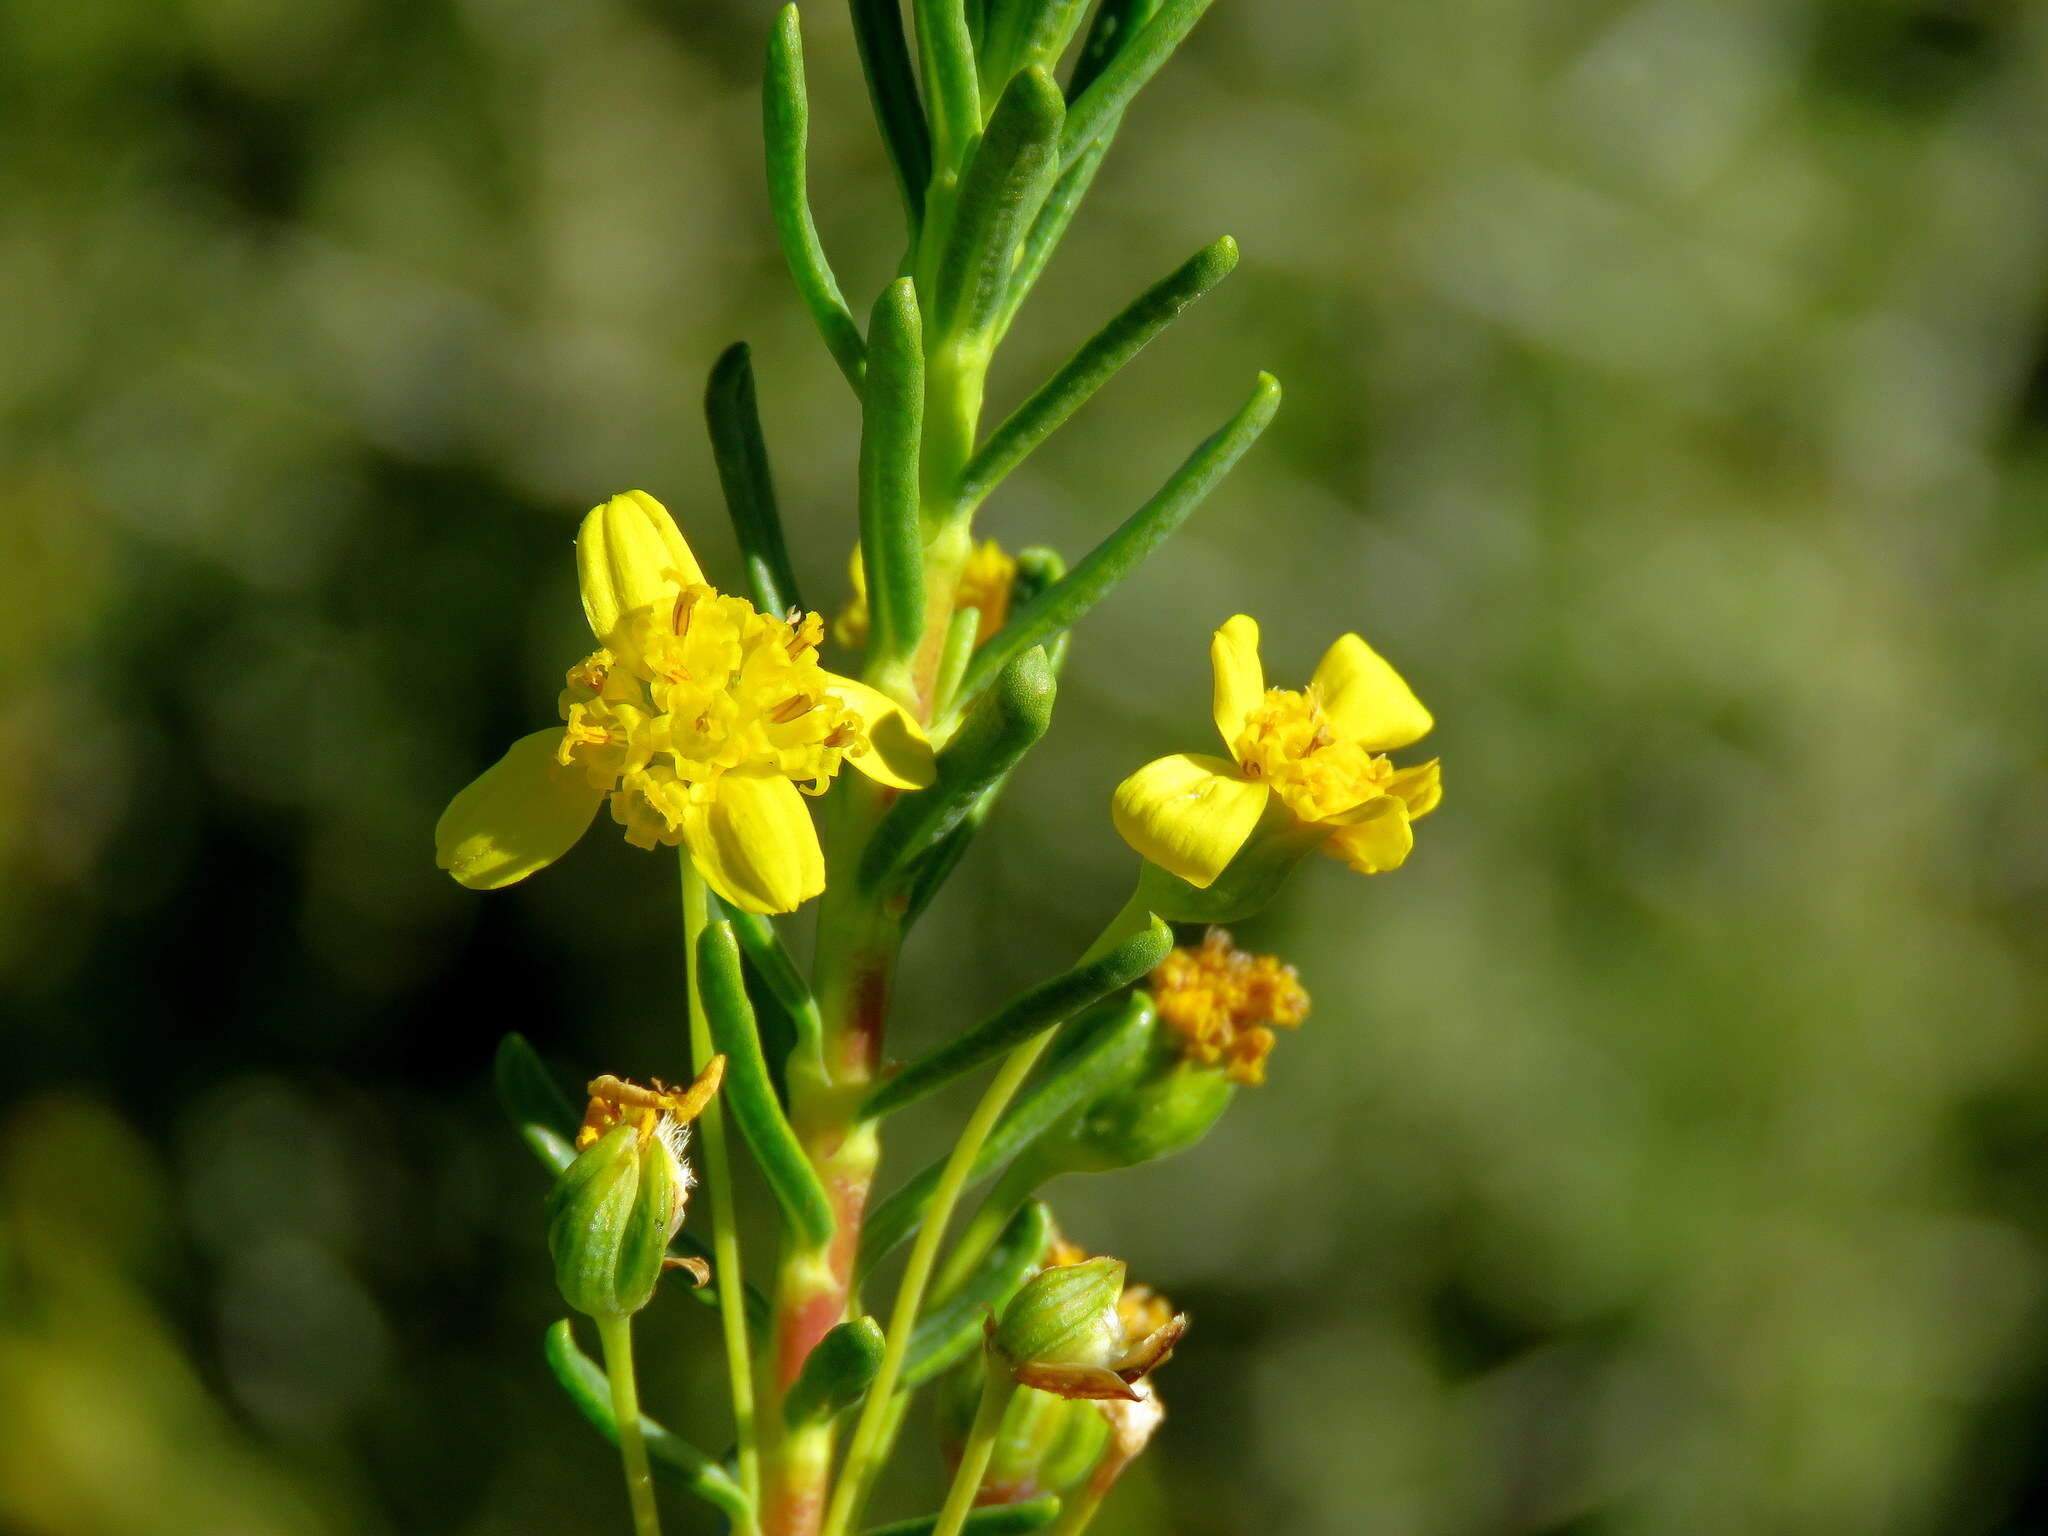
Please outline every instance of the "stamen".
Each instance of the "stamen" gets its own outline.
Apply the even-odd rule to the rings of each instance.
[[[770,714],[770,720],[776,724],[787,724],[813,709],[815,703],[808,695],[798,694],[787,700]]]

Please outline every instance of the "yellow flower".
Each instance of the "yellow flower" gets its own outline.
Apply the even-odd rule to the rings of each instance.
[[[1143,857],[1199,889],[1210,886],[1269,814],[1285,814],[1297,827],[1321,834],[1320,847],[1367,875],[1400,867],[1412,846],[1411,822],[1434,809],[1442,795],[1437,761],[1397,770],[1384,754],[1417,741],[1431,729],[1433,719],[1393,668],[1353,633],[1331,645],[1304,691],[1265,688],[1255,620],[1238,614],[1215,633],[1211,652],[1214,671],[1213,717],[1231,758],[1181,753],[1151,762],[1118,787],[1112,808],[1117,830]]]
[[[971,549],[955,590],[954,611],[973,608],[980,613],[976,645],[986,643],[1007,621],[1017,569],[1016,559],[1003,550],[997,541],[989,538]],[[832,637],[841,645],[854,649],[866,644],[870,622],[864,565],[857,545],[850,558],[848,572],[853,596],[833,622]]]
[[[485,890],[514,883],[561,856],[578,840],[605,801],[635,846],[682,845],[719,897],[751,913],[789,912],[824,889],[822,851],[802,793],[821,794],[844,763],[893,788],[920,789],[932,781],[932,752],[916,720],[877,689],[823,670],[815,659],[823,628],[818,614],[773,617],[710,587],[675,522],[654,498],[635,490],[614,497],[585,518],[575,545],[583,607],[599,648],[569,669],[558,706],[563,725],[523,737],[451,802],[436,828],[437,862],[464,885]]]

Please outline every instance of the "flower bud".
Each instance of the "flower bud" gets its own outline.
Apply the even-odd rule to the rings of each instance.
[[[1100,1258],[1044,1270],[1021,1289],[990,1333],[989,1354],[999,1368],[1008,1368],[1020,1384],[1072,1398],[1137,1400],[1145,1394],[1132,1387],[1168,1356],[1187,1324],[1184,1316],[1173,1316],[1141,1339],[1131,1340],[1118,1306],[1124,1291],[1125,1267],[1120,1260]]]
[[[687,1169],[666,1137],[643,1138],[634,1126],[621,1124],[581,1152],[559,1177],[548,1204],[548,1236],[561,1292],[571,1307],[597,1319],[612,1320],[632,1315],[647,1305],[659,1280],[669,1241],[681,1224],[689,1181]]]

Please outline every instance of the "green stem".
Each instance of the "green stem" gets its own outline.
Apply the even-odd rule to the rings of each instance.
[[[647,1449],[642,1430],[631,1344],[631,1322],[629,1317],[596,1320],[609,1382],[620,1450],[634,1522],[636,1536],[661,1536]]]
[[[760,1485],[751,1355],[744,1301],[745,1291],[736,1223],[722,1105],[715,1096],[700,1117],[701,1146],[713,1208],[713,1264],[717,1280],[736,1441],[739,1481],[749,1500],[758,1504]],[[688,964],[688,1014],[692,1059],[699,1071],[714,1053],[709,1022],[698,987],[698,942],[708,922],[707,891],[686,850],[678,849],[685,947]]]
[[[1010,1052],[962,1130],[927,1207],[892,1308],[884,1357],[863,1405],[823,1529],[823,1536],[848,1536],[860,1514],[860,1506],[880,1458],[886,1455],[891,1423],[891,1405],[944,1235],[983,1144],[1056,1032],[1051,1026]],[[1151,923],[1151,915],[1134,895],[1079,962],[1087,965]]]
[[[977,1412],[933,1536],[959,1536],[991,1458],[1007,1407],[1017,1389],[1014,1380],[991,1360]]]

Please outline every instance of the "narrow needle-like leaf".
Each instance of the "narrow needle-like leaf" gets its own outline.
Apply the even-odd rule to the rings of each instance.
[[[1128,305],[999,426],[964,469],[958,496],[963,506],[976,507],[1021,461],[1079,409],[1101,387],[1192,304],[1229,274],[1239,259],[1235,241],[1226,236],[1203,249]]]
[[[932,174],[932,150],[930,136],[918,91],[898,0],[849,0],[854,34],[877,121],[898,182],[913,243],[922,222],[925,193]]]
[[[877,1117],[904,1108],[1071,1017],[1106,996],[1138,980],[1154,968],[1172,947],[1171,930],[1155,917],[1148,926],[1098,958],[1028,990],[975,1027],[895,1074],[872,1093],[861,1107],[863,1117]]]
[[[941,171],[957,168],[982,124],[977,68],[963,0],[911,0],[936,165]]]
[[[871,664],[899,664],[916,650],[923,618],[923,547],[919,493],[920,453],[923,428],[923,331],[914,284],[908,276],[890,284],[877,302],[872,316],[859,465],[860,542],[869,595]]]
[[[1049,1211],[1042,1203],[1032,1201],[1015,1214],[967,1282],[925,1311],[915,1329],[900,1384],[904,1391],[915,1387],[958,1361],[981,1340],[983,1320],[990,1312],[999,1313],[1043,1259],[1055,1228]]]
[[[1153,77],[1199,22],[1213,0],[1167,0],[1114,56],[1096,79],[1077,97],[1066,120],[1061,147],[1061,165],[1068,168],[1100,137],[1111,130],[1132,98]]]
[[[763,115],[769,197],[775,224],[796,285],[836,362],[857,392],[862,387],[865,347],[818,237],[808,202],[807,157],[808,110],[797,8],[793,3],[782,7],[771,33],[764,84]]]
[[[1151,1032],[1154,1011],[1142,992],[1098,1005],[1069,1026],[1050,1048],[1038,1081],[1010,1107],[979,1153],[968,1178],[970,1186],[994,1173],[1081,1105],[1093,1101],[1132,1070],[1143,1053]],[[865,1275],[915,1230],[943,1172],[944,1159],[930,1165],[873,1208],[863,1229],[857,1274]]]
[[[1170,536],[1232,468],[1271,421],[1280,401],[1280,386],[1270,375],[1261,374],[1249,399],[1229,423],[1202,443],[1157,493],[1059,581],[1020,611],[974,656],[957,696],[961,704],[976,697],[1014,656],[1068,628],[1135,569],[1160,543]]]
[[[752,1507],[743,1490],[718,1462],[643,1414],[640,1423],[652,1470],[661,1480],[698,1496],[738,1521],[751,1522]],[[556,1380],[577,1410],[607,1439],[616,1445],[619,1433],[605,1370],[578,1348],[569,1319],[561,1319],[548,1329],[545,1346],[546,1359]]]
[[[975,338],[993,326],[1001,314],[1019,246],[1056,181],[1061,127],[1066,109],[1062,92],[1045,71],[1031,68],[1012,77],[997,104],[962,183],[951,233],[937,272],[930,322],[938,336]]]
[[[708,923],[698,943],[699,986],[716,1048],[728,1058],[723,1095],[785,1218],[809,1246],[820,1247],[829,1242],[835,1225],[830,1199],[782,1110],[769,1075],[744,982],[738,943],[729,922]]]
[[[882,1328],[873,1317],[864,1316],[839,1324],[827,1332],[812,1349],[784,1401],[785,1420],[792,1425],[832,1416],[858,1401],[878,1371],[886,1346]]]
[[[759,417],[755,384],[748,344],[740,342],[728,347],[713,366],[706,391],[705,410],[715,463],[744,564],[751,597],[759,610],[778,615],[803,605],[785,544]]]

